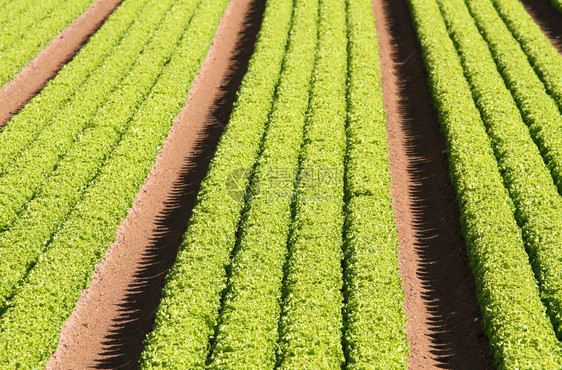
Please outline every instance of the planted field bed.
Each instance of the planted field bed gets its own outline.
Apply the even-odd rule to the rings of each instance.
[[[94,0],[81,0],[77,1],[63,0],[49,0],[43,1],[24,0],[20,1],[7,1],[0,5],[0,12],[2,16],[0,22],[0,52],[2,56],[0,60],[0,86],[13,79],[18,72],[54,37],[92,4]]]
[[[529,9],[517,0],[175,0],[0,1],[0,118],[6,123],[0,132],[0,363],[3,368],[261,368],[309,369],[420,368],[558,368],[562,366],[562,61],[549,20],[562,21],[554,0]]]
[[[36,367],[45,362],[56,347],[61,326],[72,311],[82,289],[89,281],[93,270],[115,237],[115,232],[146,176],[174,118],[184,104],[190,84],[205,56],[225,6],[225,2],[147,2],[130,1],[119,7],[84,48],[4,129],[2,137],[6,144],[2,149],[3,230],[2,253],[8,256],[2,264],[2,347],[0,357],[6,366],[25,364]]]
[[[557,107],[555,90],[547,91],[547,79],[540,80],[540,67],[509,30],[509,19],[500,11],[510,7],[518,19],[528,19],[522,5],[518,1],[502,0],[493,2],[476,0],[457,2],[413,0],[410,5],[430,77],[429,81],[447,142],[451,166],[451,175],[456,188],[468,253],[475,276],[479,301],[483,312],[485,328],[498,366],[509,368],[540,366],[547,368],[560,366],[560,345],[557,335],[559,320],[557,297],[560,284],[556,282],[561,245],[557,240],[560,198],[554,146],[560,137],[556,132],[557,123],[562,117]],[[534,24],[527,23],[538,39],[532,43],[552,47]],[[559,67],[562,59],[555,51],[551,55],[557,62],[549,66],[540,65],[546,72]]]
[[[4,126],[9,120],[23,108],[28,101],[40,92],[47,82],[56,76],[59,70],[75,56],[82,46],[99,28],[107,18],[123,0],[97,0],[85,11],[74,18],[68,18],[73,21],[59,32],[49,27],[42,31],[46,32],[48,45],[40,45],[34,44],[37,40],[26,34],[16,41],[13,48],[31,48],[33,44],[36,49],[29,50],[25,58],[17,60],[11,59],[3,59],[6,78],[0,89],[0,98],[2,102],[0,109],[0,128]],[[16,9],[26,2],[19,2],[15,5],[10,5],[10,10]]]

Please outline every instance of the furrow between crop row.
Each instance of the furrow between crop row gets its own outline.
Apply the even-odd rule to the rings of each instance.
[[[131,121],[129,130],[83,198],[54,237],[48,249],[39,259],[22,286],[11,301],[0,322],[0,364],[11,367],[19,364],[31,367],[42,367],[56,346],[61,326],[73,309],[82,289],[88,282],[93,269],[115,237],[115,233],[143,182],[174,119],[186,100],[189,88],[206,54],[226,5],[225,0],[208,0],[200,4],[181,40],[180,46],[166,65],[163,73]]]
[[[48,130],[44,130],[33,144],[9,167],[0,176],[0,230],[9,229],[13,222],[21,213],[22,209],[35,195],[40,186],[64,158],[84,135],[86,129],[100,122],[92,121],[95,116],[103,114],[102,110],[106,105],[114,92],[119,91],[119,87],[138,65],[139,60],[138,56],[144,52],[154,37],[154,31],[159,29],[172,6],[173,0],[155,2],[144,15],[119,46],[115,52],[92,78],[88,80],[70,104],[54,118]]]
[[[327,0],[316,2],[298,0],[294,3],[278,1],[268,3],[260,38],[234,112],[203,185],[175,265],[168,277],[154,331],[149,335],[142,362],[144,368],[165,367],[175,363],[187,367],[234,368],[276,368],[339,367],[360,368],[366,364],[405,367],[408,347],[404,330],[403,295],[397,260],[397,237],[391,205],[384,110],[382,95],[376,33],[370,0]],[[263,91],[263,86],[251,84],[262,70],[256,70],[266,52],[275,53],[282,62],[277,89],[270,81],[271,91],[264,97],[274,101],[271,107],[252,95]],[[243,108],[259,112],[259,129],[245,127],[240,120]],[[290,33],[286,51],[270,41]],[[289,28],[278,18],[272,26],[270,17],[275,8]]]
[[[154,36],[132,71],[125,79],[116,92],[110,96],[107,103],[94,118],[93,122],[49,177],[34,199],[30,203],[25,212],[8,231],[0,235],[0,292],[0,302],[16,292],[16,282],[20,281],[24,273],[45,247],[53,234],[82,196],[97,175],[107,159],[127,134],[129,124],[134,114],[150,92],[179,43],[197,5],[196,1],[186,0],[175,3],[166,16],[161,28],[154,31]]]
[[[562,200],[521,116],[517,106],[498,71],[486,43],[480,34],[464,3],[456,0],[444,1],[438,1],[452,38],[456,43],[467,78],[471,86],[473,96],[489,135],[504,181],[516,208],[515,216],[523,232],[523,236],[533,269],[538,280],[542,298],[545,302],[557,333],[562,317],[562,234],[558,229],[562,219]]]
[[[560,346],[540,298],[539,290],[525,251],[520,229],[514,215],[515,210],[504,184],[486,129],[475,103],[460,60],[435,0],[410,0],[410,5],[429,76],[429,83],[447,142],[453,182],[457,191],[464,236],[467,242],[467,249],[477,286],[477,292],[484,319],[483,323],[498,365],[503,368],[517,368],[536,367],[551,368],[559,366],[562,361]]]
[[[71,63],[65,65],[55,78],[48,83],[37,96],[27,103],[23,109],[7,123],[0,135],[0,177],[24,151],[37,139],[38,135],[51,125],[57,115],[75,99],[77,93],[81,91],[88,80],[97,74],[104,64],[127,39],[132,31],[147,17],[149,0],[141,1],[126,1],[111,15],[98,32],[93,35],[88,42],[73,59]]]
[[[88,8],[95,0],[43,0],[27,9],[22,15],[5,24],[0,35],[0,87],[10,80],[55,36]]]
[[[208,355],[209,340],[217,323],[220,306],[221,294],[227,280],[225,267],[230,263],[230,254],[235,245],[237,229],[239,225],[250,174],[249,168],[254,167],[275,97],[287,43],[294,3],[289,0],[272,0],[267,3],[263,21],[254,52],[239,92],[238,98],[226,130],[222,136],[200,191],[185,235],[174,266],[168,276],[161,303],[156,316],[155,330],[149,335],[141,361],[141,368],[161,368],[174,365],[189,368],[204,366]]]
[[[209,367],[218,369],[235,368],[242,364],[247,368],[273,368],[276,361],[277,330],[280,313],[280,301],[282,294],[283,269],[287,250],[286,246],[292,217],[291,208],[294,196],[295,179],[298,168],[299,156],[309,100],[310,80],[315,58],[318,8],[318,1],[296,0],[290,39],[281,74],[277,95],[267,128],[261,153],[253,176],[245,211],[242,219],[237,250],[232,262],[232,269],[223,310],[219,322],[218,331]]]

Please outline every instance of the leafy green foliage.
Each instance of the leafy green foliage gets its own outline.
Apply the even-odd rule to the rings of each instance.
[[[295,175],[298,169],[300,151],[303,139],[303,132],[309,100],[310,81],[314,63],[316,46],[318,2],[309,0],[297,0],[295,4],[290,36],[273,110],[268,121],[266,132],[250,189],[245,214],[241,223],[237,251],[233,258],[227,294],[224,302],[209,368],[273,368],[275,364],[282,291],[283,272],[287,251],[287,243],[292,217],[291,208],[295,187]]]
[[[342,313],[342,234],[343,228],[345,135],[347,58],[347,45],[345,0],[321,0],[319,9],[318,46],[312,84],[310,105],[296,192],[295,213],[289,244],[280,327],[279,367],[283,369],[328,368],[339,368],[344,362],[341,340],[343,322]]]
[[[0,363],[4,367],[24,366],[33,368],[42,366],[56,347],[61,326],[71,313],[82,289],[90,279],[93,270],[114,238],[118,226],[125,216],[154,161],[158,151],[174,119],[184,104],[191,84],[206,54],[226,5],[226,0],[212,0],[200,2],[190,23],[192,1],[176,1],[172,12],[175,22],[164,27],[162,33],[154,33],[160,42],[155,45],[153,57],[161,54],[148,69],[152,72],[141,77],[148,80],[158,78],[147,97],[135,113],[121,142],[109,156],[99,175],[86,190],[82,199],[72,211],[39,258],[9,303],[0,321]],[[179,47],[167,44],[179,38]],[[144,63],[150,56],[139,58],[139,63]],[[171,57],[165,57],[172,49],[177,49]],[[143,81],[138,80],[139,85],[144,86]]]
[[[135,25],[114,52],[92,78],[88,79],[71,102],[52,119],[48,130],[44,130],[28,148],[21,152],[19,157],[0,175],[0,229],[7,229],[20,210],[34,195],[46,176],[54,169],[56,165],[76,143],[76,141],[92,123],[92,119],[107,102],[111,94],[116,90],[139,60],[138,56],[145,48],[147,44],[152,38],[152,32],[156,26],[162,22],[164,15],[171,4],[170,0],[166,2],[156,2]],[[39,114],[31,119],[41,120],[43,114]]]
[[[550,298],[546,300],[548,311],[558,333],[562,316],[562,232],[558,230],[562,220],[562,200],[537,148],[534,143],[512,96],[499,73],[486,43],[478,31],[464,3],[460,0],[439,1],[442,11],[460,55],[467,78],[471,85],[474,98],[487,128],[504,181],[516,208],[515,216],[523,231],[523,236],[532,265],[539,282],[541,294],[547,294]]]
[[[451,176],[457,191],[464,236],[467,242],[467,248],[477,287],[477,293],[484,317],[484,327],[488,335],[498,365],[503,368],[556,368],[562,363],[561,349],[545,310],[524,246],[520,229],[515,221],[514,207],[505,188],[486,130],[472,96],[470,87],[464,76],[464,71],[453,43],[449,36],[438,6],[435,0],[410,0],[411,9],[428,72],[430,85],[447,143],[451,169]]]
[[[72,62],[65,65],[53,80],[48,83],[42,90],[40,94],[28,102],[20,112],[9,121],[2,131],[0,138],[0,176],[20,156],[21,152],[29,146],[46,127],[47,129],[57,115],[74,97],[89,77],[94,74],[127,34],[139,14],[149,1],[126,1],[116,9],[100,29],[89,40],[74,57]]]
[[[0,14],[2,14],[2,17],[0,17],[0,30],[4,31],[10,23],[22,16],[22,14],[28,10],[38,0],[21,1],[23,0],[0,0]]]
[[[398,239],[390,194],[390,173],[389,169],[385,109],[383,104],[378,46],[371,2],[367,0],[348,0],[348,16],[347,25],[349,42],[348,91],[348,108],[346,190],[347,199],[346,214],[344,288],[345,301],[344,314],[345,325],[344,338],[348,369],[379,368],[407,368],[408,343],[404,329],[407,318],[403,312],[404,298],[398,268]]]
[[[105,160],[118,144],[126,133],[131,118],[149,93],[170,56],[175,50],[179,41],[189,22],[189,17],[183,22],[175,22],[178,11],[188,16],[192,14],[197,3],[190,1],[172,6],[172,1],[162,2],[161,14],[155,10],[145,15],[159,18],[159,23],[143,22],[144,27],[153,27],[150,40],[130,72],[123,80],[116,91],[108,97],[104,105],[92,119],[88,127],[46,180],[44,184],[27,206],[21,218],[17,218],[11,228],[0,235],[0,301],[11,293],[15,284],[21,279],[28,267],[37,257],[48,240],[80,198],[98,173]],[[25,175],[28,165],[21,170]]]
[[[161,303],[156,316],[155,330],[149,335],[141,361],[141,368],[166,368],[171,366],[188,368],[203,367],[207,357],[209,339],[217,323],[220,305],[221,293],[227,282],[226,270],[236,239],[236,233],[244,204],[243,194],[234,195],[226,185],[233,172],[253,167],[258,155],[266,124],[270,115],[288,38],[293,2],[289,0],[274,0],[267,3],[262,26],[248,70],[243,80],[231,118],[222,136],[200,191],[185,235],[174,266],[168,276]],[[245,188],[249,181],[250,171],[240,171],[240,180]]]
[[[542,81],[562,112],[562,57],[550,42],[519,1],[515,0],[492,0],[499,14],[513,35],[520,44],[528,59]]]
[[[63,29],[92,4],[94,0],[43,0],[35,3],[30,0],[19,1],[20,4],[13,4],[13,8],[7,7],[7,13],[1,12],[3,20],[0,24],[0,87],[10,80],[43,48]],[[30,4],[27,8],[22,9],[24,4]]]
[[[465,0],[478,27],[488,44],[499,70],[512,93],[530,130],[532,136],[549,168],[560,193],[562,193],[562,134],[562,116],[555,102],[547,92],[544,85],[535,72],[521,46],[515,38],[497,12],[490,0]],[[553,76],[560,81],[561,76]],[[550,66],[544,68],[550,71]],[[549,53],[543,58],[548,58]]]
[[[143,359],[143,367],[173,366],[224,368],[268,368],[339,367],[345,360],[342,348],[342,329],[345,324],[348,367],[380,366],[405,367],[408,348],[404,331],[403,297],[397,263],[397,238],[391,206],[384,109],[382,98],[377,43],[371,6],[369,0],[352,0],[346,9],[344,1],[329,0],[317,2],[296,0],[291,18],[292,2],[268,1],[263,26],[250,69],[244,80],[234,113],[220,143],[205,180],[174,268],[168,277],[154,332],[149,335]],[[346,274],[346,324],[342,315],[342,271],[345,191],[348,195]],[[232,173],[242,185],[242,190],[232,191],[228,185]],[[280,41],[289,30],[291,24],[286,51]],[[279,84],[275,90],[275,73],[280,67]],[[268,73],[268,83],[256,83],[266,79],[260,73]],[[348,102],[346,82],[348,76],[350,85]],[[346,131],[347,107],[350,124]]]

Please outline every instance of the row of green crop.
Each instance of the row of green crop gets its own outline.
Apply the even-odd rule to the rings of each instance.
[[[147,97],[136,111],[122,140],[109,156],[99,174],[85,192],[81,199],[49,242],[45,249],[6,306],[0,322],[0,362],[3,367],[21,366],[34,368],[42,366],[56,347],[61,327],[72,311],[82,289],[90,279],[93,270],[114,238],[118,226],[125,216],[154,161],[157,153],[175,117],[183,106],[190,86],[206,54],[227,3],[225,0],[209,0],[199,2],[190,23],[190,9],[193,5],[191,0],[175,2],[172,12],[174,20],[154,36],[159,40],[154,46],[154,52],[163,53],[148,70],[159,76]],[[149,73],[137,82],[144,87],[144,79],[154,79]],[[150,59],[148,55],[139,59],[139,64]],[[170,49],[177,49],[171,57],[166,57]],[[174,47],[174,39],[179,40],[178,48]],[[124,94],[121,99],[127,99],[128,95]],[[165,65],[161,73],[157,71]],[[183,34],[180,38],[176,32]]]
[[[9,228],[25,206],[37,193],[45,179],[68,152],[83,150],[78,139],[82,139],[87,128],[98,123],[94,117],[102,113],[113,93],[119,94],[119,87],[126,77],[130,75],[136,66],[138,69],[139,54],[144,51],[153,36],[153,31],[161,25],[172,4],[171,0],[160,2],[151,1],[112,53],[78,90],[70,102],[53,117],[49,119],[47,126],[32,143],[22,150],[12,163],[6,165],[0,175],[0,230]],[[51,108],[39,103],[41,110],[25,111],[25,127],[31,122],[36,122],[40,125]],[[14,143],[7,143],[6,152],[11,152],[12,148],[21,146],[17,139]],[[9,122],[7,127],[20,124],[21,120]],[[51,90],[39,94],[51,94]],[[49,102],[48,96],[44,101]]]
[[[438,5],[435,0],[410,0],[410,7],[428,71],[429,82],[447,144],[451,169],[451,176],[457,191],[463,231],[467,244],[467,250],[477,286],[477,295],[482,309],[485,328],[498,365],[503,368],[556,368],[562,363],[561,349],[543,304],[524,246],[520,230],[515,219],[515,210],[503,182],[485,126],[473,99],[472,93],[453,42],[450,38]]]
[[[48,83],[42,90],[40,94],[27,103],[21,111],[8,122],[0,136],[0,144],[3,149],[0,153],[0,176],[4,173],[22,153],[28,147],[36,140],[38,135],[51,125],[56,116],[72,101],[78,91],[83,87],[85,82],[98,71],[109,56],[113,54],[120,43],[127,42],[125,38],[129,33],[131,27],[140,27],[134,23],[147,4],[149,0],[140,2],[127,2],[117,9],[98,32],[92,36],[88,42],[73,59],[72,63],[65,65],[55,78]]]
[[[549,40],[518,0],[494,0],[492,1],[498,12],[513,35],[518,41],[538,75],[544,83],[548,91],[556,102],[562,113],[562,57],[549,41]]]
[[[137,56],[147,45],[152,38],[154,29],[158,29],[164,20],[164,16],[170,9],[172,1],[149,4],[139,16],[137,6],[130,7],[118,24],[138,16],[133,27],[124,30],[126,34],[111,55],[81,89],[71,104],[66,106],[49,124],[49,129],[43,131],[27,150],[0,175],[0,207],[3,232],[0,236],[0,254],[2,258],[0,265],[0,301],[3,305],[29,267],[37,258],[41,251],[81,196],[88,185],[97,174],[103,162],[115,144],[111,145],[111,136],[106,139],[102,136],[107,124],[114,142],[119,138],[119,130],[124,130],[123,121],[127,120],[127,105],[131,109],[138,105],[142,96],[129,100],[119,95],[141,91],[126,89],[139,81],[133,80],[144,73]],[[24,115],[25,122],[20,119],[9,122],[7,129],[22,123],[39,122],[45,118],[45,112],[50,108],[45,104],[51,101],[48,96],[40,106],[40,110],[26,111]],[[127,76],[130,81],[112,95],[111,89],[116,89],[118,81],[124,82]],[[53,89],[41,92],[37,99],[53,94]],[[108,122],[107,116],[117,119],[124,114],[121,121]],[[91,156],[96,150],[92,143],[98,147],[97,160]],[[103,107],[96,112],[94,102]],[[79,132],[81,133],[77,142],[72,144]],[[121,76],[109,72],[121,71]],[[12,147],[10,142],[6,149],[6,153]],[[139,71],[137,77],[132,71]],[[109,28],[116,23],[108,23]],[[116,114],[115,107],[121,111]],[[144,79],[149,84],[150,80]]]
[[[0,0],[0,10],[3,10],[3,12],[8,5],[8,7],[10,6],[15,4],[13,3],[20,3],[20,1],[14,0]],[[24,1],[24,5],[26,5],[25,3]]]
[[[30,5],[25,10],[16,17],[3,17],[3,22],[6,22],[0,35],[0,52],[3,53],[26,35],[26,33],[42,22],[50,18],[51,14],[59,7],[64,4],[67,0],[49,0],[36,3],[32,3],[32,1],[22,1],[23,4]]]
[[[312,84],[310,106],[297,183],[294,215],[288,247],[281,315],[279,326],[279,366],[286,369],[323,368],[340,368],[344,361],[342,346],[342,329],[343,325],[342,308],[342,244],[344,193],[344,160],[346,152],[346,95],[347,59],[346,14],[344,0],[321,0],[319,9],[318,46]]]
[[[29,7],[24,11],[2,25],[0,35],[0,87],[12,79],[25,65],[63,29],[72,22],[92,4],[94,0],[43,0]]]
[[[562,192],[562,137],[560,133],[562,129],[562,116],[555,102],[546,91],[545,86],[538,77],[519,44],[498,14],[490,0],[466,0],[468,7],[478,27],[488,44],[499,70],[518,105],[524,119],[529,127],[531,134],[551,172],[560,194]]]
[[[129,74],[121,83],[118,89],[110,95],[102,108],[98,111],[88,127],[46,180],[37,194],[29,203],[20,218],[17,218],[11,228],[0,235],[0,276],[0,302],[11,294],[15,285],[24,274],[27,268],[40,254],[45,243],[64,220],[68,213],[81,198],[84,192],[99,172],[105,160],[119,143],[126,133],[131,118],[145,99],[161,73],[162,67],[174,51],[198,2],[190,1],[161,3],[166,14],[161,24],[152,25],[148,22],[143,22],[144,26],[153,26],[150,40]],[[157,17],[161,16],[154,8],[150,15]],[[182,15],[181,23],[177,21],[177,13]],[[20,246],[15,248],[9,246]]]
[[[495,63],[486,43],[480,34],[463,0],[438,1],[452,38],[455,42],[476,104],[480,111],[494,150],[504,182],[516,208],[515,216],[523,232],[523,237],[535,274],[538,279],[542,297],[547,303],[548,310],[557,331],[562,317],[562,239],[562,231],[558,230],[562,220],[562,200],[538,149],[534,143],[511,94],[498,71]]]
[[[278,337],[278,321],[281,313],[279,302],[282,295],[283,269],[287,252],[287,243],[292,217],[292,204],[295,187],[295,175],[298,169],[300,151],[303,139],[303,132],[309,100],[310,81],[315,58],[318,10],[318,2],[313,0],[296,0],[294,7],[291,34],[281,73],[278,91],[268,123],[260,154],[252,180],[246,207],[240,227],[240,233],[228,283],[228,292],[225,297],[210,358],[210,367],[218,369],[232,368],[239,364],[246,368],[274,368],[276,361],[276,349]]]
[[[0,3],[0,14],[2,14],[2,17],[0,17],[0,30],[3,30],[7,28],[5,25],[11,22],[14,22],[15,19],[19,19],[20,16],[38,2],[38,0],[29,0],[25,1],[19,0],[2,0]]]
[[[346,368],[353,369],[376,368],[407,368],[408,345],[405,330],[406,316],[403,311],[404,297],[398,267],[398,237],[395,225],[390,192],[390,179],[385,110],[383,103],[378,45],[371,0],[348,0],[347,13],[348,45],[348,109],[346,183],[346,214],[344,286],[344,347],[346,359]]]
[[[73,62],[65,65],[53,80],[46,84],[39,95],[28,102],[24,107],[4,128],[0,137],[0,176],[11,165],[24,149],[28,147],[56,116],[73,98],[89,77],[97,71],[106,59],[115,49],[126,35],[148,2],[149,1],[129,1],[120,6],[109,18],[101,29],[90,38],[73,59]]]
[[[404,329],[403,296],[397,261],[397,236],[391,205],[384,108],[381,89],[377,42],[371,3],[367,0],[353,0],[346,3],[340,0],[296,1],[291,19],[292,2],[273,0],[268,2],[262,30],[235,109],[204,182],[175,265],[169,275],[156,321],[155,331],[150,333],[141,364],[146,368],[171,366],[225,368],[281,368],[391,366],[405,368],[408,350]],[[284,58],[281,40],[286,34],[291,29]],[[274,78],[283,58],[277,89]],[[270,76],[266,84],[258,84],[264,79],[263,72]],[[258,112],[251,121],[247,112]],[[344,234],[344,210],[347,221]],[[342,259],[346,268],[342,276]],[[313,35],[318,31],[318,44]],[[341,251],[345,240],[345,256]]]
[[[203,367],[207,359],[209,338],[213,333],[218,320],[222,291],[227,281],[226,268],[236,241],[236,234],[244,203],[244,191],[249,181],[250,174],[258,155],[276,92],[288,38],[294,1],[288,0],[272,0],[267,3],[262,25],[248,71],[243,80],[235,106],[228,125],[220,141],[202,186],[174,266],[168,276],[161,303],[156,316],[155,330],[149,335],[141,363],[142,368],[163,368],[172,366],[186,368]],[[243,185],[242,191],[228,185],[232,176]]]

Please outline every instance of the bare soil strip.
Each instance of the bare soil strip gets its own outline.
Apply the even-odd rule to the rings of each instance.
[[[176,119],[152,170],[136,199],[133,207],[117,232],[117,239],[110,247],[103,261],[98,265],[89,288],[84,290],[72,315],[63,326],[58,349],[47,364],[47,369],[110,368],[137,368],[145,337],[152,327],[167,272],[173,264],[202,180],[225,124],[228,120],[237,91],[248,64],[261,23],[265,3],[260,0],[232,0],[228,6],[203,65],[193,84],[185,107]]]
[[[543,32],[549,39],[552,45],[557,49],[560,54],[562,54],[562,14],[547,0],[521,0],[524,7],[534,20],[541,28]]]
[[[38,94],[48,81],[56,76],[59,70],[74,57],[74,56],[87,41],[98,29],[123,0],[97,0],[94,4],[58,35],[50,41],[49,45],[39,52],[35,58],[31,61],[18,73],[14,79],[3,86],[0,91],[0,129],[10,120],[12,116],[18,113],[28,101]]]
[[[399,235],[399,260],[405,298],[405,310],[408,316],[406,330],[411,348],[409,367],[413,369],[438,368],[463,369],[480,369],[493,368],[493,360],[487,339],[481,327],[481,312],[477,302],[474,279],[470,269],[461,232],[458,207],[455,201],[455,192],[448,175],[449,168],[444,139],[440,132],[437,114],[433,107],[420,47],[417,41],[406,0],[373,0],[380,49],[382,82],[387,113],[390,168],[392,177],[391,190],[394,212]]]

